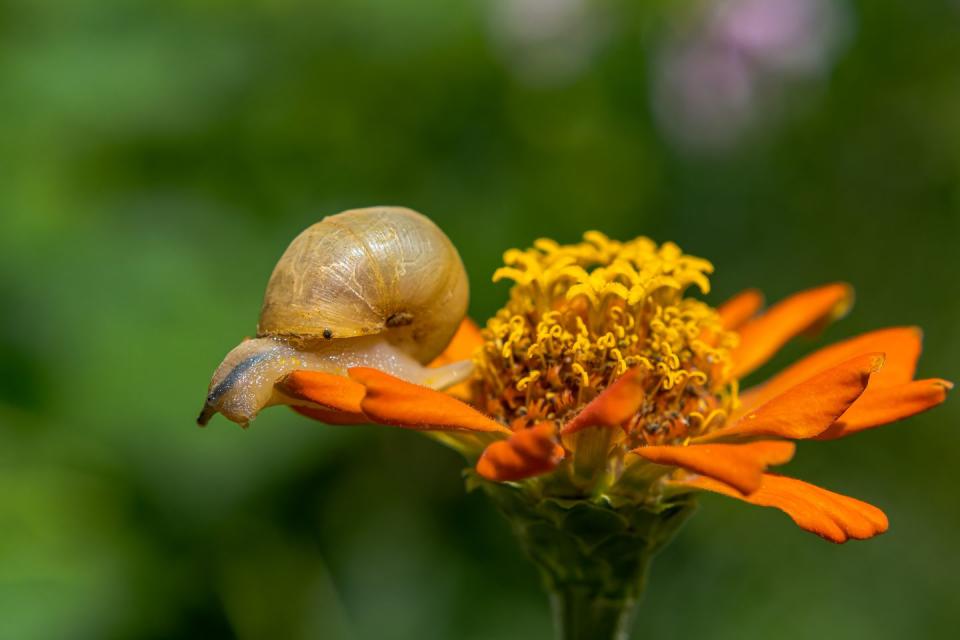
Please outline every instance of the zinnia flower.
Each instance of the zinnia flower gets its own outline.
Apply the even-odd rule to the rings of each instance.
[[[800,527],[835,543],[872,537],[887,530],[887,516],[870,504],[768,470],[791,460],[797,440],[833,440],[910,416],[941,403],[952,384],[942,379],[913,380],[922,338],[917,327],[884,328],[820,349],[760,384],[741,391],[738,381],[765,363],[792,337],[816,330],[848,312],[853,299],[850,286],[832,283],[791,296],[761,313],[762,295],[750,289],[716,308],[686,294],[693,287],[706,295],[713,266],[669,243],[659,246],[645,237],[622,243],[590,231],[579,244],[565,245],[539,239],[531,250],[509,250],[493,279],[514,281],[507,303],[481,330],[467,319],[437,364],[472,357],[476,365],[472,380],[444,393],[411,384],[372,368],[352,368],[347,377],[297,370],[284,381],[285,392],[320,406],[295,410],[331,424],[375,423],[425,431],[476,462],[468,482],[489,494],[510,520],[553,594],[566,637],[621,637],[650,556],[664,544],[691,511],[697,493],[710,492],[784,512]]]

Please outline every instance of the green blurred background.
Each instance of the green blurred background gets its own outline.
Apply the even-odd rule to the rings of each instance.
[[[793,344],[756,379],[818,345],[873,328],[916,322],[927,332],[920,375],[960,379],[960,295],[960,2],[741,0],[722,2],[610,0],[263,0],[2,0],[0,15],[0,638],[106,638],[545,639],[551,637],[547,603],[499,516],[480,496],[463,494],[458,455],[416,434],[375,427],[328,428],[281,409],[266,411],[247,432],[219,418],[203,431],[194,425],[211,371],[230,347],[253,331],[266,278],[287,241],[322,215],[370,204],[404,204],[431,215],[458,245],[472,279],[471,315],[481,320],[496,310],[507,290],[489,281],[503,251],[546,235],[569,242],[591,227],[623,239],[644,233],[715,261],[713,302],[748,286],[759,286],[772,301],[801,288],[841,278],[855,285],[859,298],[852,315],[815,340]],[[834,546],[793,527],[782,514],[712,497],[656,562],[638,621],[641,638],[944,638],[960,625],[960,420],[960,403],[954,401],[911,421],[838,442],[804,444],[787,472],[879,504],[893,521],[890,532],[873,541]]]

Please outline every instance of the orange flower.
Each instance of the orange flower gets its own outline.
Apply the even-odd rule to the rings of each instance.
[[[952,384],[942,379],[913,380],[921,343],[920,330],[907,326],[879,330],[823,348],[741,394],[738,381],[765,363],[792,337],[816,330],[850,310],[853,291],[845,284],[830,284],[794,295],[761,313],[762,296],[749,290],[715,309],[685,293],[692,285],[707,293],[712,266],[668,243],[659,247],[645,237],[621,244],[592,231],[582,243],[566,246],[540,239],[532,250],[508,252],[493,280],[513,279],[509,302],[481,330],[467,319],[437,365],[472,357],[476,364],[472,380],[444,393],[414,385],[371,368],[350,369],[349,378],[297,370],[283,382],[285,393],[312,404],[297,411],[326,422],[341,424],[369,422],[427,431],[476,460],[475,473],[490,483],[518,483],[541,498],[633,504],[654,513],[704,490],[753,504],[780,509],[802,528],[835,542],[872,537],[887,530],[887,516],[869,504],[767,470],[792,459],[796,440],[832,440],[913,415],[942,403]]]

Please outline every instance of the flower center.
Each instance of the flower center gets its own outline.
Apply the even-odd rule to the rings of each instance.
[[[675,441],[699,433],[722,421],[735,397],[737,385],[730,378],[730,349],[736,345],[736,334],[723,330],[716,309],[683,294],[692,284],[707,294],[712,265],[704,259],[686,255],[672,242],[659,246],[644,236],[624,243],[611,240],[599,232],[587,232],[582,243],[564,245],[542,238],[530,250],[508,250],[504,255],[505,266],[495,272],[493,280],[514,280],[507,304],[486,324],[483,348],[478,352],[474,394],[480,406],[515,429],[535,421],[566,420],[631,367],[643,368],[644,404],[628,425],[628,432],[638,444]]]

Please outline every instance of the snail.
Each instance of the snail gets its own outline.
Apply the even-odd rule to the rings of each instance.
[[[247,339],[230,351],[213,375],[198,423],[203,426],[218,412],[244,427],[266,406],[278,404],[311,404],[285,395],[277,383],[294,370],[305,369],[343,375],[353,366],[371,366],[413,383],[441,389],[463,381],[472,370],[470,360],[433,368],[425,366],[445,349],[465,315],[469,296],[468,278],[458,252],[447,236],[428,218],[410,209],[397,207],[374,207],[350,210],[324,218],[298,235],[282,255],[268,282],[255,338]]]

